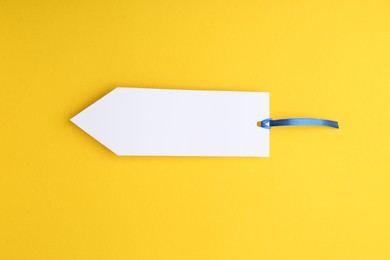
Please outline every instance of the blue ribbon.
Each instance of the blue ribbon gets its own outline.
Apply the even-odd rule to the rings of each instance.
[[[294,126],[307,125],[326,126],[335,128],[339,128],[338,122],[329,120],[310,118],[297,118],[283,119],[273,120],[269,118],[262,121],[261,122],[261,127],[263,128],[270,129],[274,126]]]

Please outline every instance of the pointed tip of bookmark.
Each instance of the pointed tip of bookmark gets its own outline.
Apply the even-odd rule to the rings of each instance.
[[[260,122],[260,126],[263,128],[267,129],[271,129],[271,125],[270,123],[272,120],[272,118],[268,118],[268,119],[263,120]]]

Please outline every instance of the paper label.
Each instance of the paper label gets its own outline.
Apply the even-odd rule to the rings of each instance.
[[[87,108],[71,119],[71,121],[116,154],[124,156],[233,156],[264,157],[269,156],[269,130],[257,126],[257,122],[269,117],[269,92],[215,91],[181,90],[118,87]]]

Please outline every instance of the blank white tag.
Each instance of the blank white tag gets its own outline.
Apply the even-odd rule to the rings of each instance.
[[[257,122],[269,117],[269,92],[211,91],[179,90],[118,87],[87,108],[70,120],[117,155],[140,156],[253,156],[257,157],[269,156],[269,130],[257,126]]]

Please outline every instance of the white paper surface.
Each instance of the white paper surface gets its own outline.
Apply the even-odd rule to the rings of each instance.
[[[70,120],[117,155],[142,156],[251,156],[258,157],[269,156],[269,130],[257,126],[257,122],[269,117],[269,93],[262,92],[179,90],[118,87],[87,108]]]

